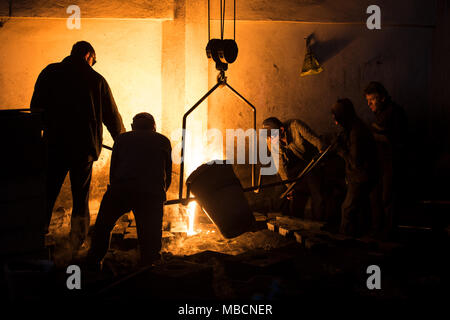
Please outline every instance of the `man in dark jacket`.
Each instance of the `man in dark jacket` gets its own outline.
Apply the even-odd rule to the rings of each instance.
[[[312,131],[305,123],[300,120],[296,119],[289,120],[284,123],[274,117],[263,120],[263,128],[270,130],[275,129],[279,131],[279,136],[273,135],[273,131],[268,137],[268,145],[272,139],[278,139],[279,147],[279,164],[278,173],[282,180],[292,179],[298,176],[301,172],[318,152],[324,150],[324,144],[319,136]],[[289,196],[290,203],[289,214],[296,216],[304,216],[304,209],[309,196],[311,196],[313,215],[314,219],[320,220],[324,218],[324,200],[322,194],[322,176],[320,172],[320,168],[316,167],[305,177],[304,181],[298,183]]]
[[[88,229],[90,217],[88,203],[93,161],[97,160],[102,147],[102,123],[104,123],[114,140],[121,132],[125,131],[122,120],[107,82],[100,74],[94,71],[92,67],[96,62],[96,57],[94,49],[88,42],[81,41],[74,44],[70,55],[61,62],[48,65],[40,74],[36,82],[31,102],[31,110],[43,112],[45,129],[44,133],[48,146],[47,199],[47,231],[50,222],[54,205],[68,171],[71,183],[73,203],[70,238],[73,249],[77,250],[85,240]]]
[[[394,236],[396,231],[397,224],[399,192],[403,189],[401,186],[405,177],[402,173],[404,164],[404,157],[406,152],[407,130],[407,118],[403,108],[392,101],[387,91],[381,83],[377,82],[371,82],[364,91],[369,107],[374,114],[376,119],[372,126],[372,130],[377,144],[379,159],[379,163],[383,173],[380,181],[372,196],[374,202],[381,202],[381,207],[373,211],[374,234],[386,238]]]
[[[361,120],[356,115],[352,102],[348,99],[340,99],[332,106],[332,113],[336,123],[342,127],[343,131],[337,144],[337,152],[345,160],[345,168],[347,188],[347,193],[341,208],[341,223],[340,232],[352,236],[360,236],[369,231],[370,221],[370,193],[379,179],[379,168],[377,162],[377,152],[375,142],[371,132]]]
[[[121,134],[116,140],[112,153],[110,172],[110,184],[103,198],[93,232],[91,247],[88,253],[87,263],[90,267],[99,266],[109,247],[110,234],[117,220],[124,214],[132,210],[135,217],[142,264],[150,264],[158,258],[161,245],[163,204],[166,199],[166,192],[170,185],[172,168],[170,141],[164,136],[156,132],[154,117],[147,113],[139,113],[133,118],[132,131]]]

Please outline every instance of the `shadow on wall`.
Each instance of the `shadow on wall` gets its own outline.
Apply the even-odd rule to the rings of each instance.
[[[350,44],[354,39],[354,37],[350,35],[343,36],[325,41],[321,41],[316,37],[314,33],[308,36],[310,42],[311,48],[319,62],[319,63],[323,64],[335,56]]]

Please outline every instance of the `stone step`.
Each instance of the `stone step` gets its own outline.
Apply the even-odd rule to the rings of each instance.
[[[298,243],[303,245],[306,249],[314,249],[320,247],[325,247],[330,245],[333,243],[330,241],[325,240],[322,238],[320,238],[318,234],[312,232],[298,231],[293,232],[293,233]]]
[[[294,217],[282,216],[276,216],[276,220],[271,220],[267,222],[267,228],[272,231],[278,233],[283,236],[287,238],[293,238],[296,231],[303,230],[318,232],[322,232],[320,230],[324,223],[314,221],[306,220]]]
[[[300,230],[302,229],[307,230],[311,230],[320,231],[324,224],[323,222],[308,220],[295,217],[287,216],[276,216],[276,221],[284,225],[291,230]]]
[[[128,227],[126,230],[126,232],[124,236],[124,239],[137,239],[137,231],[136,227]]]
[[[268,217],[266,215],[256,212],[253,213],[253,214],[255,218],[255,221],[263,221],[263,222],[268,220]]]
[[[277,221],[271,221],[267,222],[267,227],[270,231],[277,232],[278,232],[279,223],[278,225],[276,222]]]

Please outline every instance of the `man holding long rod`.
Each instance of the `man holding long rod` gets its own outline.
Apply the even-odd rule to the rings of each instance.
[[[279,145],[279,164],[278,173],[282,180],[292,179],[298,177],[301,172],[308,169],[308,165],[312,165],[311,161],[315,155],[322,151],[325,147],[325,145],[320,137],[311,130],[305,123],[300,120],[296,119],[289,120],[284,123],[274,117],[263,120],[263,128],[270,130],[267,141],[269,146],[277,140]],[[322,176],[320,172],[320,168],[316,168],[310,172],[288,192],[287,197],[289,201],[289,209],[285,214],[300,217],[304,217],[305,207],[309,196],[311,195],[313,218],[321,221],[324,217],[324,201],[322,191]]]

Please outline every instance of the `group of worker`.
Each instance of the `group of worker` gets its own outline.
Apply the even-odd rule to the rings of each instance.
[[[171,183],[172,166],[170,141],[164,136],[156,132],[155,120],[151,114],[143,112],[134,116],[131,131],[127,133],[107,81],[91,67],[96,63],[95,49],[87,41],[79,41],[73,45],[71,54],[61,62],[48,65],[40,74],[36,82],[30,108],[34,112],[42,112],[44,123],[44,135],[48,148],[46,233],[50,224],[53,208],[67,173],[70,177],[73,205],[71,220],[70,241],[73,251],[77,251],[87,238],[90,221],[90,214],[88,204],[93,162],[98,159],[102,146],[102,125],[105,124],[114,141],[110,169],[110,182],[103,197],[95,224],[86,263],[93,268],[99,268],[109,246],[110,233],[120,216],[132,210],[135,216],[141,257],[143,264],[150,264],[160,258],[163,208],[167,190]],[[358,117],[350,99],[340,99],[332,106],[331,111],[337,124],[342,127],[343,132],[333,143],[337,152],[345,161],[347,192],[342,205],[341,232],[357,237],[363,230],[360,226],[371,205],[375,203],[383,213],[373,218],[373,227],[380,231],[383,227],[392,228],[395,224],[395,208],[396,172],[402,152],[406,122],[403,110],[393,102],[382,85],[375,82],[370,84],[364,92],[368,102],[377,119],[370,130]],[[291,120],[284,123],[273,117],[265,120],[262,127],[272,130],[268,140],[279,139],[280,159],[279,174],[282,179],[294,178],[316,154],[325,150],[327,144],[301,120]],[[320,217],[324,209],[326,200],[321,188],[321,178],[319,169],[313,169],[299,185],[306,186],[311,196],[313,211]],[[304,208],[308,198],[295,190],[288,195],[291,200],[297,204],[291,208]]]
[[[383,239],[391,239],[396,236],[399,211],[399,199],[402,175],[402,159],[405,153],[405,145],[407,129],[407,119],[404,111],[400,106],[393,102],[384,86],[378,82],[370,82],[363,92],[370,109],[375,115],[375,122],[369,127],[359,118],[350,99],[338,99],[330,109],[335,123],[342,130],[331,142],[330,153],[335,152],[345,161],[345,177],[346,193],[341,206],[338,231],[343,234],[356,237],[367,235]],[[295,188],[287,195],[290,202],[288,214],[304,217],[306,201],[311,198],[312,218],[326,222],[325,229],[332,230],[333,220],[327,213],[327,203],[335,204],[330,197],[330,192],[324,190],[323,164],[315,163],[317,156],[324,152],[328,144],[302,121],[298,119],[289,120],[283,123],[279,119],[272,117],[264,120],[263,127],[271,131],[268,140],[276,139],[279,144],[279,173],[281,180],[295,179],[310,162],[316,167],[303,176],[298,184],[300,188]]]
[[[110,234],[120,216],[132,210],[135,216],[141,259],[144,264],[149,264],[158,259],[161,243],[163,208],[167,190],[171,183],[172,165],[170,140],[156,132],[155,120],[151,114],[143,112],[133,116],[132,131],[126,132],[120,115],[107,81],[91,67],[96,63],[95,51],[91,44],[85,41],[74,43],[70,55],[61,62],[48,65],[40,74],[36,82],[31,104],[31,112],[41,112],[44,120],[44,136],[47,143],[48,155],[47,182],[47,211],[45,232],[48,232],[55,202],[68,172],[70,177],[73,205],[71,218],[70,243],[73,252],[77,252],[87,239],[90,222],[90,214],[88,204],[93,162],[98,159],[102,146],[102,125],[105,124],[114,141],[110,167],[110,181],[101,203],[91,239],[91,244],[87,258],[87,265],[94,269],[100,269],[102,260],[108,250]]]

